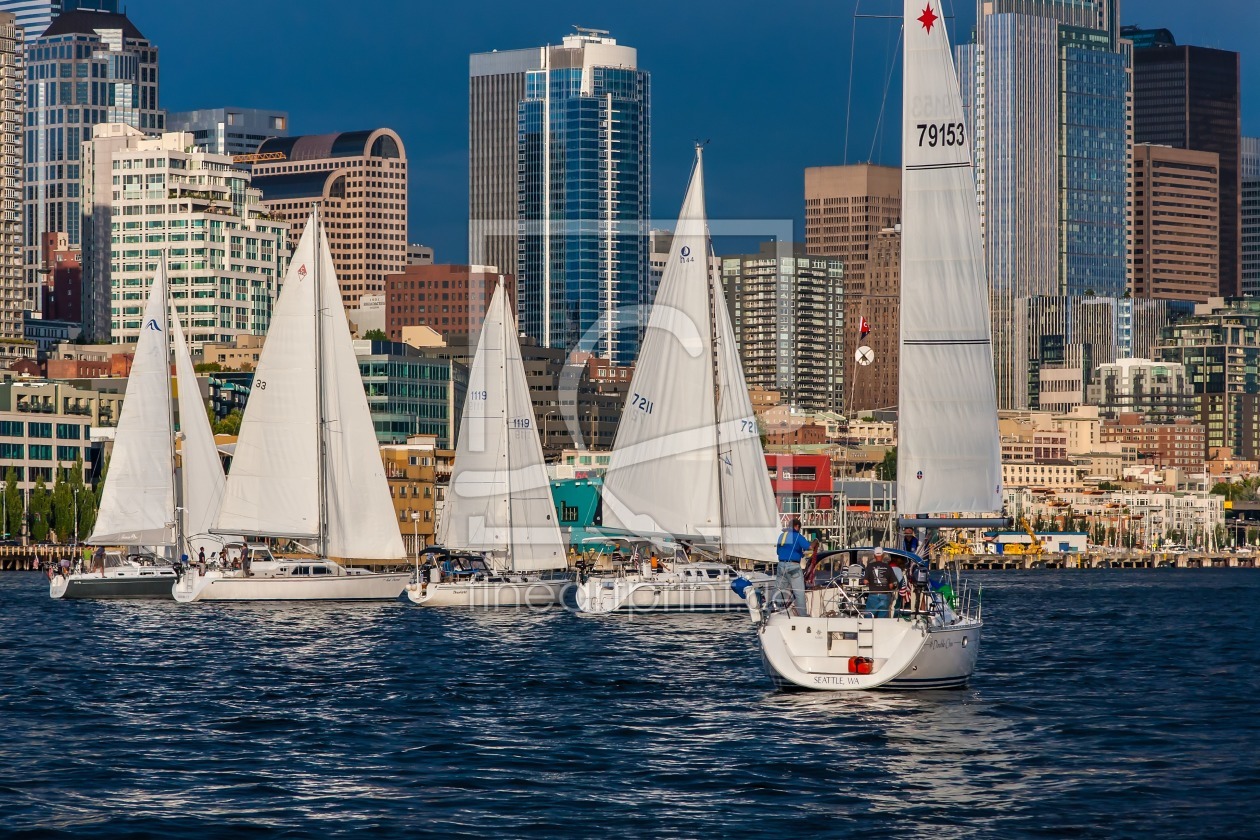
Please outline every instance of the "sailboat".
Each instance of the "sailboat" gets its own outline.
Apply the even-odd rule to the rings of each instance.
[[[915,528],[995,526],[1005,520],[982,517],[1001,510],[1001,476],[988,295],[969,143],[940,0],[905,0],[899,433],[897,492],[901,526]],[[903,590],[910,596],[903,609],[868,611],[860,582],[840,577],[808,594],[805,615],[773,609],[755,594],[748,599],[767,672],[779,687],[833,690],[950,688],[964,685],[974,671],[982,625],[980,606],[954,570],[952,575],[935,572],[937,589],[922,581]],[[927,573],[917,556],[897,551],[883,552],[901,558],[911,572]],[[848,549],[849,561],[867,559],[872,550]]]
[[[168,285],[164,263],[157,270],[149,292],[95,527],[86,542],[90,545],[117,546],[122,549],[108,551],[102,564],[67,575],[55,575],[49,585],[52,598],[169,598],[177,576],[172,557],[158,557],[155,551],[193,555],[203,546],[214,550],[222,545],[222,538],[206,534],[208,523],[217,511],[225,479],[178,315],[169,311],[173,341],[167,339]],[[174,433],[169,353],[174,349],[180,430]],[[174,442],[181,440],[178,468]]]
[[[652,309],[603,486],[603,527],[659,543],[662,535],[691,546],[690,557],[645,545],[618,574],[590,576],[577,587],[577,604],[583,612],[698,611],[741,609],[743,602],[730,586],[739,575],[730,563],[731,557],[772,563],[778,526],[778,514],[724,296],[710,265],[711,246],[705,210],[702,151],[699,147],[667,263]],[[716,545],[714,560],[697,560],[701,544]],[[743,575],[755,581],[769,578],[752,572]]]
[[[316,556],[277,559],[262,542],[227,547],[240,564],[186,573],[172,591],[177,601],[230,600],[365,600],[398,598],[409,578],[408,573],[382,574],[345,566],[333,559],[402,560],[405,556],[328,245],[317,212],[312,212],[292,260],[260,358],[213,532],[255,538],[283,538],[312,541]]]
[[[424,551],[430,560],[406,589],[407,598],[419,605],[507,607],[559,605],[568,584],[566,552],[545,467],[514,319],[502,284],[493,293],[473,359],[458,437],[452,478],[439,524],[438,546]]]

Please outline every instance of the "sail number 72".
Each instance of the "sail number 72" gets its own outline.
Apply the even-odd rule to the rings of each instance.
[[[648,414],[652,414],[654,407],[654,402],[644,397],[637,393],[633,393],[631,402],[632,406]]]
[[[915,126],[919,131],[918,145],[922,148],[925,144],[930,147],[945,146],[961,146],[965,143],[964,124],[960,122],[956,123],[920,123]]]

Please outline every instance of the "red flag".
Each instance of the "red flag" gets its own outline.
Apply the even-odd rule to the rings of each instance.
[[[870,326],[865,317],[861,317],[860,322],[860,338],[865,338],[869,334],[871,330]]]

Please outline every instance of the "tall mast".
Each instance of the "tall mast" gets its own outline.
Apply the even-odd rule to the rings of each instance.
[[[327,527],[326,446],[325,426],[326,422],[325,390],[323,378],[324,345],[322,271],[322,255],[321,230],[319,220],[319,203],[315,201],[311,222],[314,226],[314,264],[313,273],[315,301],[315,378],[317,393],[317,478],[319,507],[318,514],[318,552],[321,559],[327,559]]]
[[[166,269],[166,256],[164,252],[161,257],[161,275],[163,279],[163,298],[164,328],[162,332],[165,342],[165,368],[163,372],[165,387],[166,406],[170,432],[168,444],[170,447],[172,468],[170,476],[172,495],[175,505],[172,511],[176,554],[175,561],[181,560],[184,549],[183,523],[181,513],[180,487],[176,475],[180,470],[176,465],[174,396],[171,383],[172,338],[170,328],[170,284]]]
[[[504,395],[504,415],[503,419],[504,451],[507,461],[505,473],[507,513],[508,563],[509,568],[515,571],[515,541],[513,531],[513,508],[511,494],[511,475],[512,471],[511,448],[511,431],[509,427],[511,420],[511,392],[508,387],[507,366],[507,317],[510,310],[507,301],[503,299],[504,310],[500,317],[501,335],[501,385]]]
[[[723,487],[723,471],[721,428],[721,378],[717,328],[716,307],[719,303],[715,288],[712,267],[712,244],[708,232],[706,211],[703,231],[705,242],[703,257],[709,304],[708,311],[711,365],[713,376],[714,440],[719,510],[718,537],[719,555],[722,562],[728,561],[724,535],[726,517]],[[703,149],[702,143],[696,142],[696,166],[701,169]]]

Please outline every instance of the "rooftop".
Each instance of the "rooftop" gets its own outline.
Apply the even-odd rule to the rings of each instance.
[[[138,40],[147,40],[144,36],[125,14],[99,11],[87,9],[82,9],[60,13],[40,37],[46,37],[69,34],[91,34],[101,30],[122,30],[125,37]]]

